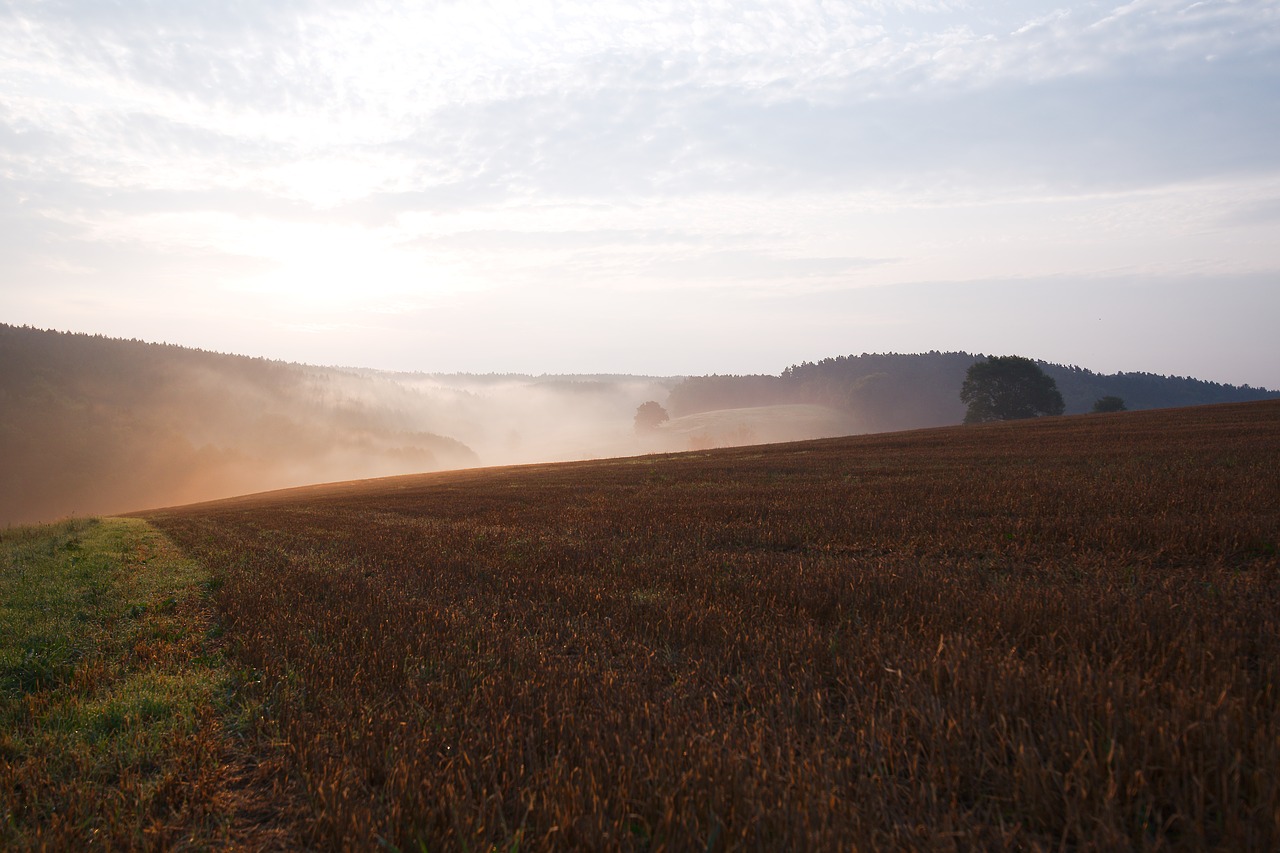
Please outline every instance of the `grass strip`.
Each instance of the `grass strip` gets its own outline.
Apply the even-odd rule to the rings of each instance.
[[[79,519],[0,532],[0,848],[78,849],[91,844],[137,849],[210,844],[228,837],[232,818],[228,811],[225,725],[234,683],[218,640],[219,631],[209,599],[210,577],[200,565],[186,558],[159,532],[141,519]]]

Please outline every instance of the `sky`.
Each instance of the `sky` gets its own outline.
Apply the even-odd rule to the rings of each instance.
[[[843,354],[942,350],[1021,355],[1103,371],[1144,371],[1280,389],[1280,0],[1229,2],[667,2],[399,2],[0,0],[0,321],[322,364],[439,372],[696,374],[778,372],[790,364]]]

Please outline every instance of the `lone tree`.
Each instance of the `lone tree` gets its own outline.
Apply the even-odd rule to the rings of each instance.
[[[655,430],[663,423],[669,420],[669,416],[666,410],[656,401],[647,401],[637,408],[635,416],[635,431],[640,432],[646,432]]]
[[[1064,401],[1054,382],[1032,359],[1017,356],[997,356],[970,366],[960,392],[960,398],[968,407],[964,423],[976,423],[1037,417],[1043,415],[1061,415],[1064,410]]]
[[[1100,398],[1094,403],[1093,410],[1094,413],[1106,413],[1127,411],[1127,408],[1122,398],[1112,395],[1108,395]]]

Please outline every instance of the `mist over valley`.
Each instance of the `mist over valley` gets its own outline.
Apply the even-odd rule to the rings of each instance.
[[[0,524],[15,524],[167,506],[308,484],[462,468],[602,458],[792,441],[956,424],[965,416],[958,392],[968,367],[984,357],[965,353],[863,354],[794,365],[776,375],[663,377],[612,375],[433,374],[296,364],[131,340],[0,325],[0,460],[6,473],[0,488]],[[1236,402],[1280,395],[1261,389],[1147,374],[1100,375],[1078,367],[1043,365],[1065,396],[1067,414],[1086,412],[1101,395],[1120,395],[1130,409]],[[647,402],[661,406],[665,418],[647,429],[637,424],[637,408]]]

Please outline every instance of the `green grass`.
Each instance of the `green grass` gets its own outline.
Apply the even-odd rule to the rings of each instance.
[[[224,748],[221,718],[226,712],[231,682],[207,598],[208,576],[199,565],[183,557],[164,536],[140,519],[78,519],[47,526],[14,528],[0,533],[0,848],[71,848],[93,843],[130,848],[206,842],[217,836],[227,819],[215,805]]]

